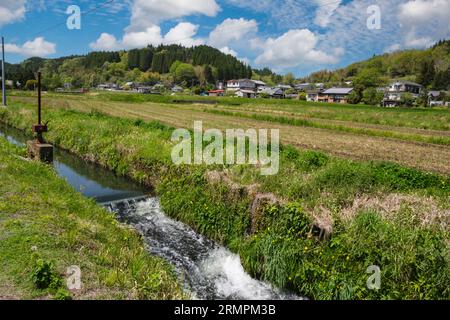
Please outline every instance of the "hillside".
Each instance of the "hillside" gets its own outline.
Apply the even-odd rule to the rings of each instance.
[[[13,81],[16,86],[18,81],[23,87],[30,80],[35,79],[35,75],[38,70],[43,71],[43,84],[46,89],[54,89],[69,83],[75,87],[92,87],[104,82],[123,83],[134,81],[145,83],[152,83],[168,81],[181,83],[185,81],[190,85],[196,84],[203,85],[220,80],[222,81],[234,78],[246,78],[252,76],[252,69],[234,57],[223,53],[215,48],[204,46],[186,48],[178,45],[162,46],[155,47],[151,46],[146,48],[117,52],[92,52],[86,55],[65,57],[54,59],[30,58],[19,64],[7,64],[6,68],[7,78]],[[172,65],[175,61],[180,61],[179,71],[168,74]]]
[[[366,82],[365,84],[371,86],[377,86],[382,85],[392,79],[400,79],[412,81],[422,84],[429,89],[442,90],[446,90],[450,83],[450,40],[444,40],[425,50],[409,50],[401,51],[375,56],[365,61],[354,63],[344,68],[333,71],[323,70],[314,73],[300,80],[307,82],[334,83],[342,83],[345,81],[352,80],[357,83]]]

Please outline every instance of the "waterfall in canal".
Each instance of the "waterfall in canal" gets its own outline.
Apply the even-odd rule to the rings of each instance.
[[[280,292],[263,282],[251,278],[243,269],[239,256],[200,235],[184,224],[169,218],[163,213],[158,198],[139,198],[105,204],[106,208],[117,214],[119,220],[132,225],[142,234],[151,253],[164,258],[174,265],[187,290],[191,292],[196,299],[230,299],[255,300],[299,299],[298,297]]]

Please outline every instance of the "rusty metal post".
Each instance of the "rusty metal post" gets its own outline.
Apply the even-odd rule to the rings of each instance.
[[[45,162],[53,162],[53,146],[46,143],[43,137],[43,133],[48,132],[48,128],[46,124],[42,125],[42,94],[41,81],[42,77],[41,72],[38,72],[38,124],[33,125],[32,129],[35,136],[35,140],[27,142],[29,156],[30,158]]]
[[[2,75],[2,102],[3,106],[5,106],[7,105],[6,92],[6,84],[5,59],[5,58],[4,37],[2,37],[2,61],[1,65],[2,71],[1,77]]]
[[[41,107],[42,109],[41,100],[41,72],[38,72],[38,125],[40,125],[42,124]]]

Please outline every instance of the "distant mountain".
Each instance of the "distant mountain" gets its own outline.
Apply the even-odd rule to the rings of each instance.
[[[421,84],[430,89],[443,90],[447,89],[450,84],[450,40],[442,40],[429,49],[423,50],[406,50],[375,56],[365,61],[354,63],[345,68],[340,69],[333,71],[323,70],[314,73],[300,80],[305,82],[336,83],[343,83],[346,81],[368,77],[377,78],[374,84],[382,84],[394,79],[399,79],[413,81]]]

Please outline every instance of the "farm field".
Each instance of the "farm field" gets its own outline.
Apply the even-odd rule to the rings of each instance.
[[[170,126],[192,128],[194,121],[202,120],[205,128],[240,128],[244,129],[255,128],[280,129],[281,142],[303,149],[322,151],[340,157],[358,160],[371,160],[390,161],[419,169],[444,174],[450,174],[450,111],[445,109],[384,109],[376,107],[340,105],[314,105],[298,101],[250,100],[224,98],[215,105],[199,104],[176,104],[163,97],[103,94],[96,96],[72,96],[52,95],[44,96],[44,107],[72,109],[83,111],[95,110],[111,115],[135,119],[150,120],[157,120]],[[35,97],[26,96],[12,96],[13,103],[35,103]],[[152,103],[152,99],[162,101]]]

